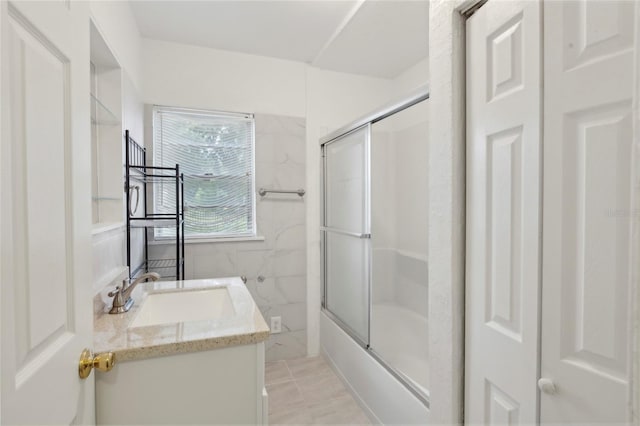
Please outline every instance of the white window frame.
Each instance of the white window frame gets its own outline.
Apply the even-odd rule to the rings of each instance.
[[[264,238],[257,236],[256,197],[256,140],[255,117],[253,113],[243,113],[213,110],[177,107],[160,105],[153,105],[152,112],[152,132],[151,136],[152,148],[151,157],[153,165],[158,166],[156,163],[156,147],[160,142],[156,141],[156,130],[158,113],[163,112],[223,117],[251,119],[251,132],[252,136],[251,145],[251,191],[252,227],[250,232],[240,233],[230,233],[226,234],[216,233],[200,234],[190,235],[185,232],[184,239],[191,242],[218,242],[252,240],[260,240]],[[175,241],[175,236],[158,236],[154,228],[153,240],[160,242]],[[155,193],[153,185],[151,185],[151,206],[154,211],[156,207]]]

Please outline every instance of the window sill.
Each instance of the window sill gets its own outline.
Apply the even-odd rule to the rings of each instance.
[[[254,236],[252,237],[240,237],[218,238],[185,238],[184,242],[185,245],[192,244],[219,243],[249,242],[256,241],[265,241],[265,236]],[[175,240],[169,239],[164,239],[158,240],[149,241],[148,245],[170,245],[175,244]]]

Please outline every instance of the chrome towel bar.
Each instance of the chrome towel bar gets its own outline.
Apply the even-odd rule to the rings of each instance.
[[[260,188],[258,192],[259,196],[264,196],[268,193],[272,193],[291,194],[296,194],[301,197],[303,197],[304,196],[306,191],[304,189],[290,190],[284,190],[270,189]]]

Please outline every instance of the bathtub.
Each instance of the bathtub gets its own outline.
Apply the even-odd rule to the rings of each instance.
[[[378,424],[390,425],[401,424],[429,424],[429,409],[422,401],[391,373],[367,350],[361,346],[335,323],[324,310],[320,315],[320,335],[322,355],[340,378],[371,419]]]
[[[371,290],[370,333],[369,347],[365,348],[339,325],[341,321],[328,311],[322,311],[320,326],[320,341],[323,354],[372,418],[384,424],[425,424],[429,416],[428,403],[429,393],[428,298],[427,257],[391,248],[373,248],[373,280]]]

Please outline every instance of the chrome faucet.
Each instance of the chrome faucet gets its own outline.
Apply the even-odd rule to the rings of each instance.
[[[152,272],[143,274],[137,278],[132,282],[128,279],[123,280],[121,288],[120,286],[116,287],[114,291],[108,293],[108,297],[114,297],[112,307],[109,312],[111,314],[118,314],[128,312],[133,305],[134,301],[130,296],[134,288],[141,282],[147,279],[154,281],[157,281],[160,277],[160,275],[156,273]]]

